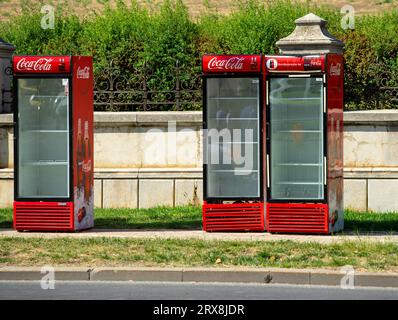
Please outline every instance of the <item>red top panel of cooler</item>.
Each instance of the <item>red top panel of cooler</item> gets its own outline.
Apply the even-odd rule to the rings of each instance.
[[[13,56],[13,70],[14,74],[20,73],[27,74],[27,73],[32,74],[40,73],[41,74],[61,74],[70,73],[71,69],[71,56]]]
[[[202,67],[203,73],[215,74],[226,73],[259,73],[261,70],[261,55],[205,55],[202,59]]]
[[[325,70],[325,55],[309,55],[307,56],[264,56],[264,71],[268,73],[278,73],[301,72],[321,72]]]

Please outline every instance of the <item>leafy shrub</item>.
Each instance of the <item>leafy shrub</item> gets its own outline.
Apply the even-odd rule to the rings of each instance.
[[[314,12],[328,21],[328,28],[331,33],[346,43],[345,59],[346,63],[346,83],[345,96],[347,109],[389,108],[398,106],[387,96],[383,96],[380,86],[398,86],[398,38],[395,33],[398,28],[398,13],[393,11],[379,15],[368,15],[356,17],[356,29],[344,31],[340,25],[341,16],[339,12],[309,2],[282,0],[270,0],[266,2],[258,0],[237,1],[236,7],[228,16],[209,9],[196,19],[190,18],[186,7],[181,0],[165,0],[159,9],[155,10],[150,6],[142,6],[133,0],[128,7],[123,1],[118,0],[113,7],[105,0],[105,8],[101,14],[93,14],[80,18],[71,13],[66,2],[56,8],[55,29],[42,30],[40,26],[41,15],[39,5],[28,1],[22,8],[22,14],[7,22],[0,22],[0,34],[2,38],[16,46],[18,54],[84,54],[93,55],[96,75],[102,74],[109,67],[118,72],[130,83],[139,87],[143,72],[149,71],[152,75],[148,83],[151,90],[158,91],[172,90],[175,84],[176,72],[175,65],[177,60],[183,71],[179,74],[182,88],[199,88],[200,58],[205,53],[258,53],[273,54],[278,52],[275,42],[291,33],[295,27],[294,20],[310,12]],[[153,94],[152,99],[159,101],[168,99],[167,94],[161,93]],[[199,109],[199,104],[184,105],[184,109]],[[171,109],[169,104],[157,108],[163,110]]]

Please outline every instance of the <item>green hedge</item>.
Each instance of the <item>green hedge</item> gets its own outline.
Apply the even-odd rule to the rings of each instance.
[[[115,8],[107,7],[102,14],[94,14],[82,19],[71,13],[73,11],[64,5],[57,8],[55,30],[42,30],[40,26],[41,15],[39,6],[34,4],[26,5],[22,8],[22,14],[6,22],[0,22],[0,36],[17,47],[17,54],[88,54],[94,56],[95,72],[99,75],[113,60],[113,67],[128,77],[133,77],[135,71],[142,69],[144,65],[152,70],[156,76],[153,85],[157,90],[170,90],[174,84],[171,74],[177,59],[183,67],[182,81],[189,84],[200,72],[200,57],[205,53],[259,53],[272,54],[277,52],[276,41],[292,32],[294,28],[294,20],[312,11],[329,21],[328,30],[338,38],[346,42],[346,89],[345,96],[347,109],[370,109],[380,107],[388,108],[397,107],[379,88],[379,78],[385,77],[385,85],[398,87],[398,38],[396,34],[398,27],[398,15],[396,10],[375,16],[368,15],[356,17],[356,29],[345,31],[340,26],[341,15],[339,11],[327,9],[310,2],[305,3],[281,0],[269,1],[265,6],[263,1],[249,0],[237,5],[230,15],[222,15],[209,8],[199,18],[191,19],[182,1],[165,1],[159,10],[154,11],[139,5],[134,1],[128,7],[120,0]]]

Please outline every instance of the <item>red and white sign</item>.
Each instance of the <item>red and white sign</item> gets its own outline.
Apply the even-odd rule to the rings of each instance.
[[[317,56],[303,56],[302,57],[296,56],[265,56],[265,60],[264,65],[266,72],[297,72],[320,71],[324,71],[325,67],[325,58],[323,55]]]
[[[68,56],[13,56],[13,69],[14,73],[47,73],[51,74],[62,73],[70,73],[70,64],[71,58]]]
[[[337,63],[333,64],[333,62],[330,66],[330,76],[340,76],[342,71],[342,65],[341,63]]]
[[[77,72],[77,79],[89,79],[90,77],[90,67],[86,66],[87,67],[81,67],[83,68],[78,67]]]
[[[261,68],[261,55],[205,55],[202,59],[202,69],[204,73],[234,73],[238,72],[243,73],[255,73],[260,72]]]

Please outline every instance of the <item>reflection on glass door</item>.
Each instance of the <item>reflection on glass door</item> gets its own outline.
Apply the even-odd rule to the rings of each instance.
[[[18,80],[18,187],[18,196],[24,198],[69,198],[69,86],[69,79],[26,78]]]
[[[259,145],[259,114],[260,98],[259,93],[260,87],[259,78],[208,78],[206,83],[207,87],[207,125],[208,129],[207,148],[207,196],[215,198],[258,198],[260,194]]]
[[[323,112],[323,79],[314,77],[308,78],[284,78],[270,78],[270,122],[271,126],[270,147],[270,169],[271,183],[270,188],[272,200],[322,200],[324,196],[324,135]]]

